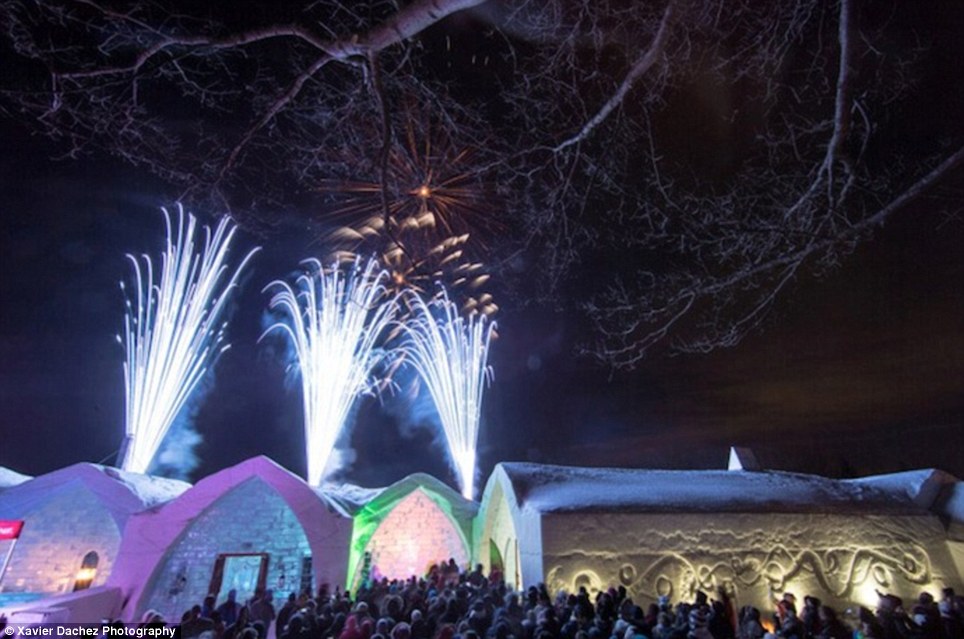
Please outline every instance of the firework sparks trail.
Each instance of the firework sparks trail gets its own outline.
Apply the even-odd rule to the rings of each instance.
[[[126,397],[126,438],[119,457],[119,464],[124,470],[146,473],[173,422],[218,356],[230,347],[225,338],[225,323],[220,318],[242,271],[259,248],[249,251],[230,275],[227,258],[230,245],[237,228],[229,218],[223,217],[213,231],[204,225],[203,245],[198,245],[197,220],[179,205],[176,229],[168,211],[163,209],[167,235],[166,247],[161,257],[159,278],[156,282],[154,268],[149,256],[126,255],[133,267],[136,295],[134,305],[128,297],[123,338],[116,336],[127,352],[124,370]]]
[[[455,303],[451,302],[443,288],[442,295],[427,304],[420,296],[413,294],[410,303],[415,310],[412,318],[404,327],[407,338],[401,347],[403,355],[414,367],[428,388],[433,399],[448,443],[454,466],[459,478],[463,496],[473,500],[477,444],[481,413],[481,402],[485,385],[491,376],[491,369],[487,364],[488,351],[495,324],[486,320],[486,315],[475,313],[463,319]]]
[[[398,296],[390,296],[386,287],[387,272],[378,270],[377,260],[369,260],[363,269],[358,259],[347,270],[336,266],[326,273],[317,259],[304,261],[308,270],[298,277],[294,288],[284,281],[276,280],[264,288],[278,290],[269,302],[269,309],[280,311],[285,317],[267,328],[262,337],[276,330],[282,331],[291,341],[302,384],[303,394],[308,480],[311,485],[320,485],[341,430],[357,395],[375,392],[377,386],[371,374],[379,362],[388,361],[391,352],[378,348],[379,340],[394,321],[398,307]]]

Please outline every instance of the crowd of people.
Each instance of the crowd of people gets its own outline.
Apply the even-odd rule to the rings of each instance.
[[[694,602],[671,602],[666,596],[643,608],[628,597],[625,588],[611,588],[591,595],[585,590],[552,596],[543,584],[519,593],[508,589],[498,574],[484,576],[480,565],[475,570],[462,572],[453,561],[434,568],[427,577],[398,580],[379,579],[358,589],[355,595],[323,586],[315,593],[289,594],[283,603],[276,602],[271,590],[258,590],[250,600],[239,603],[234,590],[219,604],[212,595],[185,613],[180,622],[183,639],[367,639],[964,639],[964,601],[949,588],[942,591],[940,600],[925,592],[909,605],[893,594],[880,593],[876,611],[861,608],[840,614],[811,595],[804,597],[801,605],[791,592],[773,600],[773,609],[763,612],[749,605],[737,610],[722,590],[712,597],[697,591]],[[143,624],[163,624],[165,620],[152,610],[144,615]]]
[[[893,594],[879,593],[875,612],[863,607],[848,611],[842,616],[814,596],[805,596],[800,606],[794,594],[786,592],[765,613],[750,605],[737,609],[722,589],[712,598],[699,590],[693,602],[672,602],[664,596],[644,609],[630,598],[624,587],[612,588],[591,595],[583,588],[574,594],[558,593],[553,597],[542,583],[519,593],[508,588],[497,572],[485,577],[481,565],[462,573],[453,560],[433,568],[426,577],[400,580],[378,579],[359,588],[355,595],[323,585],[316,593],[290,593],[279,606],[271,590],[258,590],[243,604],[232,589],[220,604],[212,594],[183,614],[179,624],[182,639],[832,639],[964,639],[964,599],[949,588],[942,589],[939,601],[926,591],[909,604]],[[173,623],[152,609],[143,615],[140,626],[164,626]],[[0,618],[0,631],[6,622]]]

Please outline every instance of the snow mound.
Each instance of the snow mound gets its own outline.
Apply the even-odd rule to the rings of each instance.
[[[33,478],[30,476],[19,473],[4,467],[0,467],[0,490],[16,486]]]
[[[28,479],[2,490],[3,497],[14,503],[26,504],[35,499],[40,499],[54,491],[61,490],[78,483],[87,487],[117,517],[121,519],[132,513],[151,508],[178,496],[191,486],[187,482],[127,472],[97,464],[82,462]]]
[[[340,484],[326,483],[316,491],[330,502],[336,505],[345,513],[352,516],[380,494],[385,491],[385,487],[375,488],[366,488],[354,484],[344,483]]]
[[[920,514],[928,511],[910,496],[917,493],[908,489],[908,479],[889,481],[841,481],[810,475],[773,471],[754,472],[701,470],[678,471],[638,469],[588,468],[522,463],[502,463],[501,467],[510,481],[519,507],[540,512],[613,511],[636,512],[744,512]]]
[[[184,481],[124,471],[110,467],[95,465],[105,474],[121,484],[128,490],[142,503],[145,508],[151,508],[174,499],[191,487],[190,483]]]

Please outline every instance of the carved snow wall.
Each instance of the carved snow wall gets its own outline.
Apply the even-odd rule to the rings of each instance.
[[[840,480],[780,471],[681,471],[571,467],[525,463],[499,463],[488,480],[476,524],[474,550],[480,561],[510,540],[516,541],[522,588],[545,580],[551,591],[623,585],[642,604],[666,595],[677,601],[692,600],[697,590],[728,589],[738,604],[769,608],[769,589],[793,591],[799,598],[808,593],[839,607],[876,603],[876,589],[914,599],[924,589],[936,595],[941,586],[962,587],[958,528],[964,520],[964,487],[955,477],[930,469],[850,480]]]
[[[924,589],[936,595],[943,586],[962,587],[939,519],[931,516],[855,516],[831,514],[692,513],[688,514],[549,513],[542,516],[542,559],[546,582],[551,592],[563,589],[571,592],[584,585],[591,590],[622,584],[638,603],[652,601],[663,594],[675,601],[693,601],[697,589],[710,593],[724,586],[740,606],[750,604],[765,609],[770,607],[769,589],[814,595],[841,610],[854,603],[874,607],[877,589],[913,599]],[[539,542],[529,539],[522,542],[534,545]]]

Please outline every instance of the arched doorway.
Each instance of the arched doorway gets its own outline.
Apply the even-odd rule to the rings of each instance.
[[[84,555],[79,571],[76,576],[73,589],[74,592],[84,590],[90,587],[97,573],[97,569],[99,561],[99,554],[95,551],[90,551]]]
[[[431,564],[444,562],[453,557],[459,566],[466,566],[469,560],[466,542],[453,521],[425,491],[420,488],[413,491],[396,503],[380,523],[366,545],[366,552],[370,554],[371,577],[406,578],[414,575],[423,576]],[[360,568],[355,578],[356,583],[362,576]]]
[[[490,573],[498,571],[500,573],[504,574],[505,569],[503,557],[495,541],[490,538],[489,541],[489,567]]]

